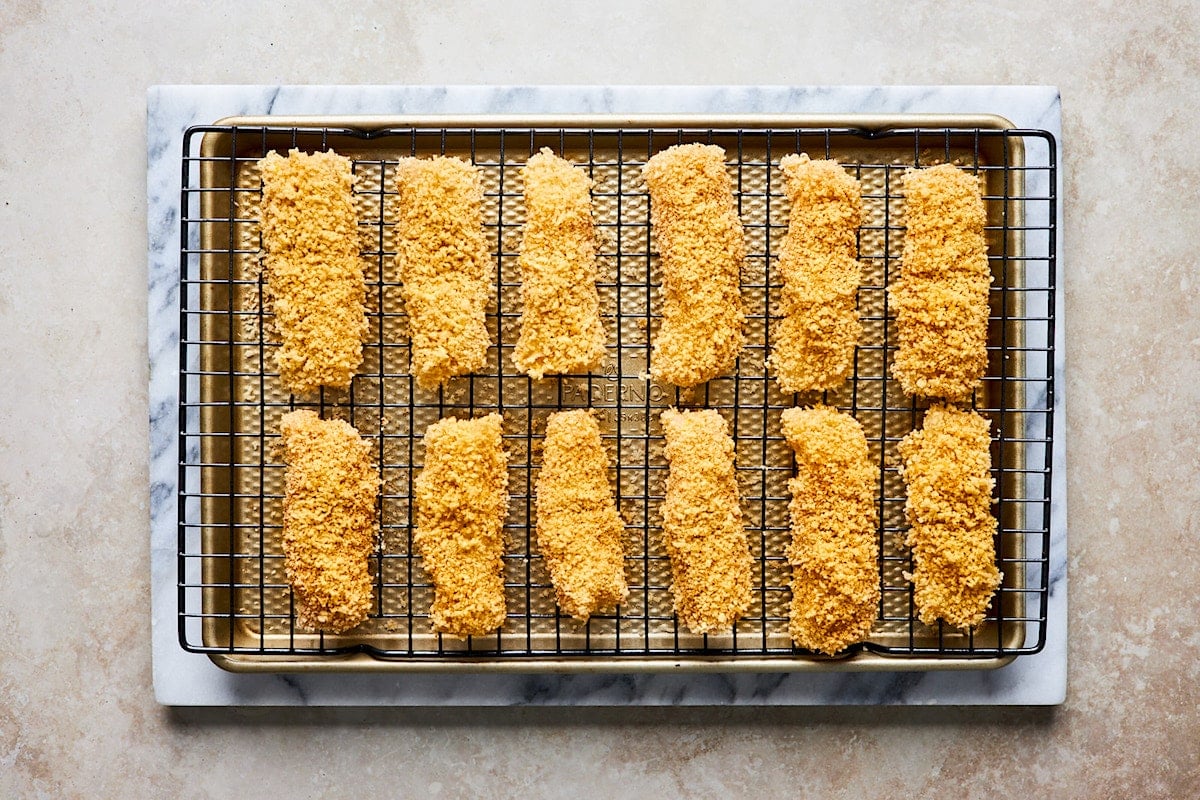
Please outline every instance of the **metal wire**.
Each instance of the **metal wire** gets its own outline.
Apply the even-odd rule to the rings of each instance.
[[[304,656],[362,651],[396,660],[515,659],[550,656],[570,660],[728,655],[806,659],[788,640],[787,481],[795,467],[777,424],[783,408],[820,400],[847,410],[862,422],[879,469],[880,606],[874,636],[851,650],[906,656],[993,658],[1039,651],[1045,644],[1049,576],[1056,210],[1056,144],[1045,131],[972,129],[653,129],[649,128],[389,129],[200,126],[186,131],[182,157],[180,280],[178,618],[180,644],[195,652]],[[1005,575],[983,626],[973,633],[923,626],[915,617],[903,513],[904,493],[896,468],[895,444],[920,422],[923,405],[904,395],[885,369],[895,341],[886,288],[897,273],[904,229],[899,178],[905,169],[950,160],[984,177],[993,283],[988,376],[973,405],[992,420],[998,562]],[[257,161],[270,149],[333,149],[353,159],[372,330],[362,368],[347,393],[298,398],[283,392],[272,359],[278,343],[259,262]],[[742,287],[748,310],[748,342],[735,372],[688,393],[643,378],[658,321],[659,270],[640,167],[655,151],[690,140],[724,145],[747,235],[748,254]],[[394,169],[400,156],[444,153],[471,159],[485,176],[485,218],[496,266],[495,306],[488,318],[494,343],[488,369],[433,392],[418,390],[407,370],[410,350],[394,267]],[[283,467],[276,451],[278,417],[299,406],[348,420],[373,444],[383,488],[379,498],[380,544],[372,559],[377,591],[370,620],[350,635],[327,636],[298,631],[279,544]],[[764,368],[781,285],[773,263],[788,222],[778,158],[792,151],[837,158],[862,181],[867,212],[857,243],[865,275],[858,298],[865,333],[846,387],[820,395],[782,395]],[[509,549],[505,559],[508,618],[499,634],[461,641],[431,633],[427,618],[432,589],[413,549],[412,480],[422,467],[424,428],[443,416],[470,416],[495,410],[504,414],[510,468]],[[520,317],[517,257],[523,214],[519,169],[543,145],[564,153],[592,175],[610,356],[602,372],[532,381],[515,370],[511,359]],[[669,405],[718,408],[731,424],[757,581],[756,603],[728,636],[692,636],[674,618],[658,514],[665,470],[657,411]],[[560,615],[533,534],[533,498],[545,417],[554,410],[589,405],[597,409],[613,460],[612,480],[626,525],[630,601],[582,627]]]

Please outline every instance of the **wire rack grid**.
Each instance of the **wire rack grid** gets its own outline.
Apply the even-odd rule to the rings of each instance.
[[[981,128],[588,128],[387,128],[219,125],[189,129],[182,161],[178,586],[179,641],[187,650],[238,655],[306,657],[364,652],[383,660],[426,664],[554,659],[561,667],[636,659],[774,659],[786,668],[824,660],[793,647],[787,636],[790,571],[784,553],[789,536],[787,482],[795,466],[780,430],[779,415],[790,406],[820,401],[845,409],[862,423],[879,470],[878,511],[881,598],[873,636],[845,654],[991,661],[1042,649],[1046,634],[1054,354],[1055,144],[1047,132]],[[998,557],[1005,579],[981,628],[969,633],[917,621],[913,602],[896,444],[920,423],[923,404],[905,396],[887,370],[895,339],[886,286],[897,275],[904,236],[902,176],[907,169],[949,161],[979,174],[984,190],[993,275],[988,373],[972,404],[992,421]],[[296,398],[281,388],[272,357],[278,342],[260,262],[258,158],[292,148],[336,151],[352,159],[371,327],[363,364],[349,391]],[[741,286],[748,312],[747,343],[734,372],[687,392],[646,379],[650,351],[658,325],[659,266],[641,167],[652,154],[672,144],[697,141],[724,146],[748,245]],[[485,187],[484,217],[496,265],[489,368],[430,392],[417,388],[408,372],[409,346],[394,259],[395,168],[401,156],[459,155],[479,167]],[[297,630],[281,549],[282,464],[277,435],[279,416],[302,406],[352,423],[374,446],[381,481],[379,546],[372,557],[376,601],[370,619],[350,634],[332,636]],[[864,329],[852,377],[841,389],[817,395],[783,395],[765,368],[781,285],[774,262],[786,230],[788,209],[778,159],[792,152],[839,159],[862,183],[865,213],[857,244],[864,271],[858,305]],[[498,634],[462,639],[434,634],[427,619],[433,590],[412,547],[412,483],[422,466],[424,429],[444,416],[469,417],[493,411],[504,414],[510,490],[505,571],[508,618]],[[717,408],[725,415],[735,442],[738,479],[756,571],[755,604],[727,635],[693,636],[675,620],[658,514],[666,472],[658,413],[668,406]],[[511,362],[520,318],[518,254],[524,213],[520,169],[543,146],[563,154],[590,173],[599,245],[600,291],[610,355],[598,372],[530,381]],[[582,626],[556,612],[552,585],[535,543],[533,499],[546,416],[558,409],[589,406],[596,409],[613,464],[610,476],[626,526],[628,602]]]

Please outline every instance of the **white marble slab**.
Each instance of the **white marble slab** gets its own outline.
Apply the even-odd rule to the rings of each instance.
[[[962,672],[580,675],[239,675],[220,670],[203,655],[186,653],[177,643],[176,598],[176,520],[179,197],[181,138],[185,128],[233,115],[344,115],[539,113],[828,113],[990,113],[1003,115],[1019,127],[1045,129],[1061,140],[1061,103],[1054,87],[517,87],[279,86],[162,86],[149,89],[147,116],[148,176],[151,540],[154,687],[158,702],[170,705],[709,705],[730,704],[797,705],[849,704],[1038,705],[1062,703],[1066,692],[1067,624],[1064,355],[1063,280],[1056,281],[1055,437],[1048,631],[1045,649],[997,670]],[[1059,276],[1063,271],[1061,225],[1056,245]],[[1056,191],[1061,199],[1063,181],[1060,169]]]

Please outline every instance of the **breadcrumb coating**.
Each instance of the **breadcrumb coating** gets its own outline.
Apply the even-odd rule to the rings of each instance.
[[[783,392],[822,391],[838,387],[852,371],[855,348],[862,331],[856,304],[862,269],[855,257],[857,229],[862,220],[861,184],[833,160],[811,161],[807,154],[785,156],[779,164],[786,177],[786,190],[792,204],[788,228],[778,263],[783,283],[781,298],[782,319],[776,327],[770,365]]]
[[[910,527],[906,542],[913,550],[915,568],[909,579],[914,583],[916,608],[922,621],[932,626],[939,619],[964,630],[979,625],[1003,576],[997,568],[994,537],[998,524],[991,511],[993,480],[991,476],[989,422],[979,414],[949,406],[933,406],[926,411],[922,429],[911,432],[900,442],[901,470],[907,489],[906,514]]]
[[[879,553],[876,524],[875,486],[879,474],[870,462],[866,437],[860,424],[852,417],[826,405],[806,409],[790,408],[782,413],[782,429],[795,454],[798,474],[789,481],[792,539],[787,555],[793,571],[789,634],[798,646],[832,655],[868,637],[877,615],[880,596],[878,568]]]
[[[731,370],[744,343],[745,312],[740,290],[740,270],[746,255],[743,228],[737,213],[732,184],[725,168],[723,148],[711,145],[691,144],[674,146],[652,156],[642,170],[650,194],[652,226],[662,260],[662,324],[656,336],[650,363],[653,377],[685,388],[700,384]]]
[[[396,169],[397,209],[396,233],[397,247],[396,263],[411,336],[411,369],[419,387],[432,390],[450,378],[483,369],[490,341],[486,323],[486,308],[492,292],[494,271],[483,229],[483,189],[478,169],[461,159],[441,156],[430,159],[403,158]]]
[[[597,612],[611,610],[628,596],[628,589],[624,575],[623,526],[608,478],[609,460],[602,443],[599,425],[590,410],[578,409],[551,414],[548,419],[541,466],[536,489],[537,540],[539,549],[546,561],[555,588],[558,605],[564,613],[583,621]]]
[[[696,635],[730,629],[751,604],[752,557],[749,548],[734,469],[734,445],[723,417],[716,410],[678,411],[669,408],[661,413],[669,471],[662,509],[664,541],[671,565],[676,614],[684,625]]]
[[[413,484],[418,516],[413,541],[436,591],[430,614],[434,630],[461,637],[491,633],[503,624],[506,611],[503,574],[504,535],[503,528],[507,505],[507,460],[502,438],[502,417],[497,412],[475,420],[444,419],[429,426],[425,435],[425,466]]]
[[[522,278],[521,295],[523,306],[520,334],[512,358],[519,369],[537,380],[548,374],[587,372],[598,367],[605,357],[605,332],[601,322],[597,288],[596,245],[590,194],[592,183],[586,172],[543,147],[522,170],[526,216],[519,260]]]
[[[889,286],[889,302],[895,314],[898,346],[891,371],[907,394],[960,402],[968,400],[986,372],[989,294],[992,279],[984,233],[986,214],[978,177],[953,165],[945,164],[906,172],[902,186],[906,199],[906,232],[899,280]]]
[[[362,346],[369,330],[365,312],[366,287],[352,192],[354,181],[350,160],[331,151],[306,154],[293,148],[285,159],[273,150],[259,161],[262,183],[260,225],[264,257],[264,268],[281,343],[274,356],[282,384],[295,395],[316,391],[320,386],[347,389],[363,358]]]
[[[297,624],[302,628],[337,634],[355,627],[367,618],[371,605],[373,584],[369,571],[369,558],[375,547],[376,497],[380,481],[370,459],[371,447],[350,424],[339,420],[324,420],[308,409],[285,413],[280,423],[286,468],[283,508],[283,544],[286,574],[296,600]]]

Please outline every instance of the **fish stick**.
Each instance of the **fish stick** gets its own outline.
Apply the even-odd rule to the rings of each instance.
[[[605,356],[605,332],[601,322],[597,289],[596,244],[591,208],[591,181],[586,172],[544,148],[522,169],[526,217],[519,260],[522,279],[521,293],[523,308],[520,333],[512,359],[520,370],[537,380],[549,374],[587,372],[598,367]]]
[[[582,621],[601,611],[612,609],[627,597],[628,589],[624,575],[623,526],[608,478],[609,460],[602,443],[599,425],[590,410],[578,409],[551,414],[548,419],[541,467],[536,488],[537,540],[539,549],[545,559],[555,588],[558,605],[567,614]]]
[[[337,634],[355,627],[367,618],[372,599],[372,581],[369,571],[369,558],[375,546],[376,497],[380,481],[370,459],[371,447],[350,424],[339,420],[324,420],[308,409],[285,413],[280,423],[286,468],[283,507],[283,546],[285,557],[285,571],[296,601],[297,623],[302,628]]]
[[[352,192],[354,181],[350,160],[331,151],[305,154],[293,148],[285,158],[272,151],[259,161],[262,180],[260,223],[265,272],[276,326],[282,340],[274,356],[282,384],[295,395],[313,392],[322,386],[347,389],[363,358],[363,343],[369,330],[365,310],[366,287]]]
[[[752,561],[734,471],[734,445],[723,417],[716,410],[678,411],[669,408],[661,413],[669,471],[662,509],[664,541],[672,569],[675,610],[681,622],[694,633],[703,634],[730,629],[750,605]]]
[[[418,516],[413,541],[433,584],[435,593],[430,618],[436,631],[462,637],[489,633],[503,625],[506,611],[503,574],[504,535],[503,530],[507,504],[507,462],[502,439],[502,417],[497,412],[475,420],[444,419],[429,426],[425,435],[425,466],[413,484]]]
[[[921,621],[931,625],[939,619],[964,630],[980,624],[1003,575],[997,568],[994,538],[998,523],[991,512],[993,480],[990,474],[990,442],[988,421],[975,412],[948,406],[933,406],[926,411],[922,429],[911,432],[900,442],[901,474],[907,486],[906,514],[910,527],[906,542],[913,552],[914,573],[905,576],[914,583],[915,602]]]
[[[806,409],[790,408],[782,413],[783,434],[795,453],[798,474],[789,481],[792,540],[787,553],[793,572],[789,634],[798,646],[832,655],[868,637],[875,620],[880,597],[874,485],[878,474],[869,459],[867,442],[861,425],[851,416],[824,405]]]
[[[483,188],[478,170],[463,160],[449,157],[437,157],[430,159],[402,158],[397,168],[396,266],[402,283],[401,293],[409,319],[411,342],[411,370],[419,387],[431,390],[453,377],[479,371],[484,367],[490,339],[486,324],[486,306],[492,294],[494,269],[482,227]]]
[[[834,389],[842,383],[853,369],[855,348],[862,331],[855,302],[863,269],[855,257],[857,229],[862,220],[861,184],[833,160],[810,160],[806,154],[785,156],[779,164],[786,177],[786,190],[792,204],[788,228],[778,263],[783,283],[781,302],[782,319],[776,328],[770,363],[781,390],[788,393]]]
[[[959,402],[967,401],[980,384],[987,368],[987,338],[991,276],[985,237],[986,213],[977,177],[948,163],[906,173],[903,182],[906,204],[906,231],[899,279],[889,287],[889,302],[894,312],[898,345],[891,371],[907,394]]]
[[[684,388],[703,383],[732,369],[744,342],[745,311],[740,291],[740,270],[745,257],[744,237],[729,176],[725,169],[723,148],[711,145],[691,144],[672,147],[651,157],[642,171],[650,193],[652,225],[662,259],[662,324],[655,338],[650,367],[654,377]]]

